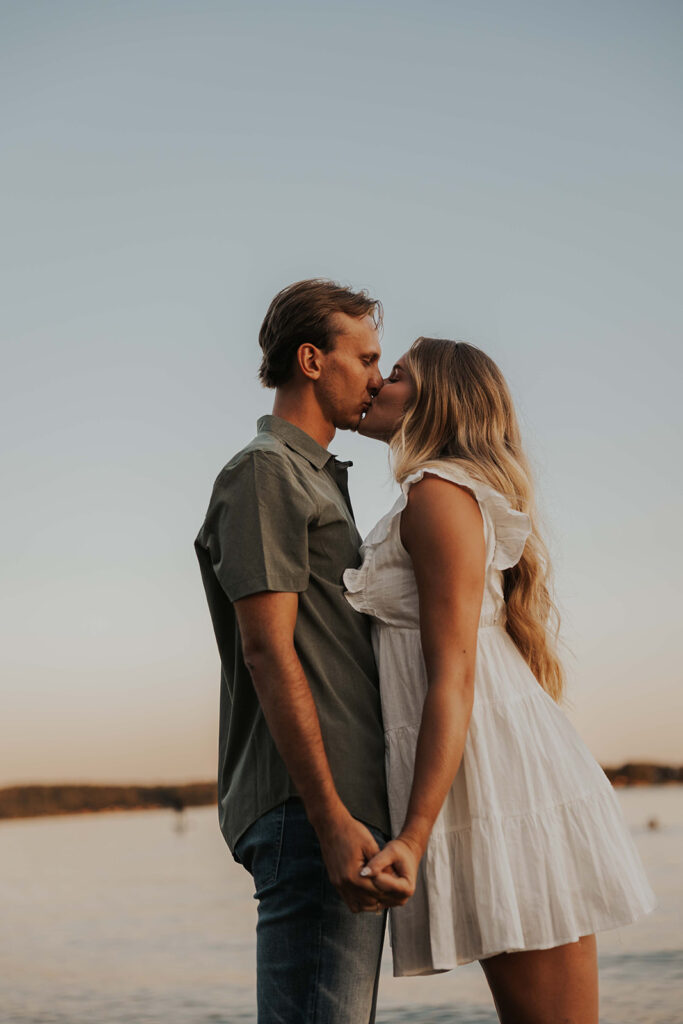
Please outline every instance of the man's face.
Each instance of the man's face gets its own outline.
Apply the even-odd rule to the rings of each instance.
[[[315,385],[319,403],[327,419],[338,429],[357,429],[365,412],[369,409],[374,395],[378,393],[384,383],[378,368],[378,364],[381,353],[377,329],[371,317],[355,318],[343,313],[336,313],[333,319],[335,339],[333,348],[326,353],[321,353],[321,374]]]

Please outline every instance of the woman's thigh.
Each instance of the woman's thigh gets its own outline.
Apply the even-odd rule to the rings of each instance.
[[[594,935],[583,937],[576,942],[545,950],[533,950],[499,955],[481,961],[502,1024],[598,1024],[598,990],[597,949]]]

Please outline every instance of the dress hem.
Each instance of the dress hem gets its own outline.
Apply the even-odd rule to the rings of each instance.
[[[550,949],[576,942],[583,937],[603,931],[607,931],[625,927],[635,922],[653,911],[658,903],[653,898],[639,910],[608,924],[599,924],[591,929],[574,933],[569,937],[557,939],[550,942],[520,946],[513,946],[474,954],[466,958],[456,958],[453,964],[449,961],[437,962],[429,967],[399,970],[394,966],[393,977],[406,977],[425,976],[443,973],[456,969],[460,966],[490,958],[498,955],[519,952]]]

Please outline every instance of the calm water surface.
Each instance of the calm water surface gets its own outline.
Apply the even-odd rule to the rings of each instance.
[[[185,831],[177,832],[173,813],[162,811],[39,819],[0,823],[0,1022],[13,1024],[254,1024],[254,904],[249,875],[233,862],[218,831],[215,808],[200,808],[185,813]],[[599,936],[603,1024],[683,1024],[683,889],[681,882],[683,838],[683,787],[622,790],[619,797],[659,901],[657,911],[634,926]],[[385,950],[377,1023],[496,1024],[489,994],[478,965],[470,965],[431,979],[392,979],[389,950]],[[649,831],[645,823],[656,816],[660,829]]]

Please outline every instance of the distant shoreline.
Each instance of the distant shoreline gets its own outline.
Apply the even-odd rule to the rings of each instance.
[[[0,820],[76,814],[157,809],[170,809],[180,814],[185,808],[217,804],[217,786],[215,782],[200,782],[177,785],[90,785],[80,784],[24,785],[0,788]],[[680,784],[683,780],[683,766],[658,765],[643,763],[629,763],[618,767],[604,767],[605,774],[615,788]]]
[[[179,813],[188,807],[203,806],[217,803],[217,786],[215,782],[200,782],[177,785],[98,785],[72,784],[12,786],[0,789],[0,820],[72,814],[161,809],[167,808]]]
[[[617,767],[602,767],[606,775],[615,788],[630,786],[657,785],[675,784],[683,782],[683,766],[676,766],[637,762],[630,762]]]

